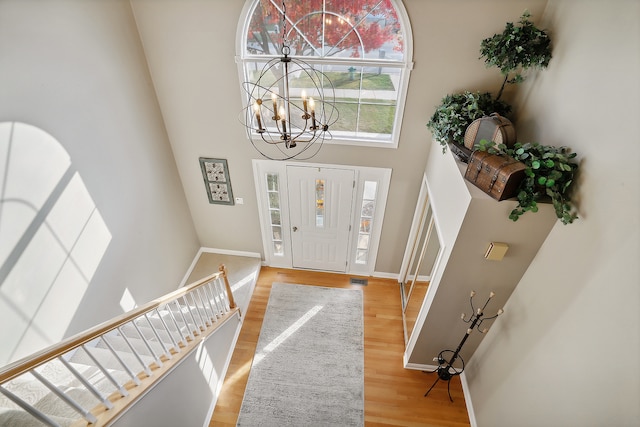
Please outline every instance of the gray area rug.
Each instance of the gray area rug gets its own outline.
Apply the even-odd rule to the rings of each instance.
[[[237,425],[242,426],[364,426],[364,361],[362,292],[357,290],[275,283],[272,288]]]

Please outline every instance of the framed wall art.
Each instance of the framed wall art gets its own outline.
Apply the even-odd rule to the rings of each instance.
[[[219,204],[234,205],[234,200],[230,180],[228,167],[226,159],[207,158],[201,157],[199,160],[208,197],[211,204]]]

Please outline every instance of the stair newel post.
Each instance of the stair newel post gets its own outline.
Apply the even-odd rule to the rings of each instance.
[[[221,271],[227,293],[229,300],[229,304],[231,309],[233,309],[237,307],[233,295],[228,279],[226,266],[222,263],[219,268],[219,271]]]

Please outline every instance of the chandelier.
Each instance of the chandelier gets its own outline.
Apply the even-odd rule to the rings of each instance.
[[[243,111],[242,121],[246,128],[248,137],[256,150],[263,156],[272,160],[309,159],[318,153],[325,139],[331,139],[330,127],[338,120],[338,112],[335,106],[335,90],[328,76],[306,62],[290,56],[291,50],[287,37],[287,26],[286,7],[283,1],[282,8],[282,38],[281,57],[268,61],[257,75],[257,80],[242,83],[243,88],[247,95],[247,104]]]

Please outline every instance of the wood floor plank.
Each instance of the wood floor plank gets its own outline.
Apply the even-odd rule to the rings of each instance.
[[[462,427],[470,424],[459,377],[452,378],[451,392],[454,402],[449,401],[446,382],[439,382],[427,398],[422,396],[435,379],[435,375],[403,368],[402,361],[404,346],[400,292],[396,280],[388,279],[368,278],[368,286],[350,284],[349,275],[262,267],[248,310],[244,315],[244,321],[217,404],[210,422],[210,427],[224,427],[236,425],[251,364],[255,351],[271,288],[273,282],[292,283],[331,287],[362,289],[364,306],[364,341],[365,363],[364,381],[365,393],[365,426],[415,426]]]

